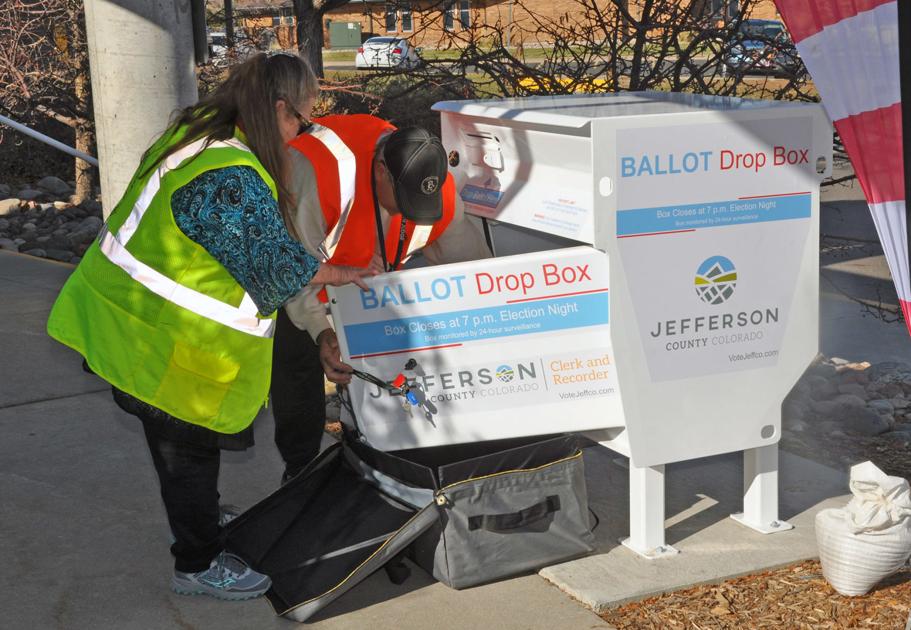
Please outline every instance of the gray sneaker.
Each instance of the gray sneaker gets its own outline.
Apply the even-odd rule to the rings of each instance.
[[[255,598],[264,594],[272,584],[269,577],[253,570],[238,556],[222,551],[212,562],[207,570],[195,573],[174,572],[171,583],[172,590],[178,594],[187,595],[205,594],[223,600],[243,600]]]

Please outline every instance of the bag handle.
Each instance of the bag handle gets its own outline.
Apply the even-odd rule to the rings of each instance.
[[[468,522],[469,531],[483,529],[493,532],[502,532],[525,527],[548,516],[560,510],[560,501],[559,496],[553,495],[547,497],[539,503],[513,513],[499,514],[477,515],[469,517]]]

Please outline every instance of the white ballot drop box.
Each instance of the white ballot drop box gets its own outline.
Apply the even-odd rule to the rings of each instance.
[[[486,221],[498,257],[493,260],[409,271],[374,278],[371,293],[347,287],[333,293],[333,314],[346,357],[354,366],[386,376],[413,357],[430,380],[414,374],[419,389],[442,414],[428,413],[423,405],[406,411],[359,384],[351,392],[364,417],[379,411],[366,431],[383,447],[405,448],[527,434],[582,431],[630,459],[630,537],[625,544],[648,558],[676,552],[664,542],[664,465],[734,451],[744,451],[744,511],[734,518],[766,534],[791,528],[778,519],[777,473],[782,401],[818,351],[818,184],[831,170],[832,130],[820,105],[681,94],[647,92],[439,103],[443,137],[458,195],[467,213]],[[539,389],[482,397],[476,390],[533,384]],[[573,282],[562,282],[565,269],[574,270]],[[446,395],[460,393],[469,398],[447,400]],[[467,324],[454,327],[457,311]]]

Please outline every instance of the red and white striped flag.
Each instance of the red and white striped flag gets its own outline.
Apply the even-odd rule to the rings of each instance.
[[[843,141],[869,205],[897,291],[906,324],[911,333],[911,276],[909,270],[908,228],[911,224],[906,198],[908,144],[911,138],[903,140],[902,127],[904,109],[906,126],[911,127],[911,29],[911,0],[775,0],[779,11],[818,90],[823,104]]]

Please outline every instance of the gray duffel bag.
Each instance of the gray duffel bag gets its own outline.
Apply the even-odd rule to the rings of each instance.
[[[434,467],[438,485],[434,498],[438,511],[438,521],[412,545],[412,558],[438,580],[454,588],[464,588],[536,569],[589,553],[594,549],[590,523],[582,453],[576,438],[568,435],[550,439],[531,441],[503,450],[504,444],[491,444],[486,455]],[[487,445],[474,444],[473,449],[483,448]]]

